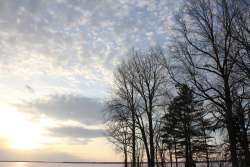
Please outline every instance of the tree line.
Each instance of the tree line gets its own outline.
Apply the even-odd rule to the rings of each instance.
[[[107,126],[110,141],[115,144],[117,149],[124,154],[125,167],[131,162],[132,167],[142,166],[142,162],[146,161],[149,167],[166,166],[166,162],[170,162],[171,166],[178,166],[178,162],[185,162],[185,167],[194,167],[197,161],[205,161],[208,167],[211,166],[211,160],[229,160],[233,167],[245,167],[250,166],[249,138],[250,112],[250,86],[250,0],[186,0],[176,17],[171,42],[166,51],[159,48],[152,48],[146,51],[131,50],[129,57],[118,66],[114,74],[114,84],[111,96],[107,103]]]

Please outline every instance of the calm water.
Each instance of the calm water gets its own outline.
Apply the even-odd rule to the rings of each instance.
[[[68,164],[62,163],[38,163],[20,162],[0,162],[0,167],[123,167],[123,165],[121,164],[83,164],[67,163]],[[218,167],[221,166],[217,163],[213,163],[212,162],[211,167]],[[200,163],[195,166],[199,167],[206,167],[206,164],[202,164]],[[222,165],[222,167],[230,167],[230,165],[225,163],[225,164]],[[184,167],[184,164],[179,164],[178,167]],[[170,167],[170,164],[168,164],[167,167]],[[174,163],[173,166],[174,167]]]
[[[71,163],[73,164],[66,163],[68,164],[60,163],[35,163],[19,162],[0,162],[0,167],[123,167],[123,165],[121,164],[77,164]]]

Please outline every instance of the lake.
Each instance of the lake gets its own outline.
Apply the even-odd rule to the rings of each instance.
[[[0,167],[123,167],[123,165],[121,164],[86,164],[70,163],[41,163],[25,162],[0,162]]]
[[[122,167],[125,165],[121,164],[90,164],[72,163],[43,163],[25,162],[0,162],[0,167]],[[211,163],[211,167],[220,167],[219,162],[218,164],[217,162],[215,163]],[[206,164],[204,163],[199,163],[195,166],[200,167],[206,167]],[[221,167],[230,167],[230,165],[225,163]],[[179,164],[178,167],[184,167],[184,166],[183,162],[182,164]],[[168,164],[167,167],[170,167],[170,164]],[[173,166],[174,167],[175,167],[174,163]]]

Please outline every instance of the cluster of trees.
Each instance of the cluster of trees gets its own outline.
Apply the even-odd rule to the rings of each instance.
[[[149,167],[164,166],[166,161],[175,162],[177,167],[179,161],[185,161],[185,167],[195,167],[195,160],[205,160],[208,167],[211,159],[219,155],[222,151],[218,152],[219,148],[223,148],[223,153],[227,155],[233,167],[245,167],[250,166],[249,138],[250,112],[250,13],[250,2],[246,0],[187,0],[176,17],[175,34],[166,54],[158,47],[145,52],[137,51],[131,51],[130,57],[122,62],[117,69],[114,76],[114,88],[111,99],[107,103],[107,111],[108,119],[107,123],[110,139],[124,155],[126,167],[130,160],[132,167],[140,166],[142,161],[146,160]],[[224,144],[216,145],[215,140],[222,140]]]
[[[160,145],[160,136],[159,129],[161,122],[160,121],[162,114],[157,112],[163,107],[161,101],[167,92],[167,77],[166,79],[167,69],[162,65],[163,57],[163,53],[159,50],[152,50],[146,53],[132,52],[133,55],[130,60],[126,62],[124,61],[117,70],[115,74],[115,86],[113,98],[108,103],[109,118],[108,126],[113,139],[115,144],[119,140],[125,140],[130,144],[126,145],[120,145],[124,152],[132,152],[132,162],[134,166],[139,159],[144,157],[140,154],[146,154],[147,160],[149,166],[154,166],[157,155],[161,149],[159,149]],[[114,129],[114,127],[119,127],[118,129]],[[124,131],[125,125],[127,129]],[[118,132],[118,136],[114,136]]]

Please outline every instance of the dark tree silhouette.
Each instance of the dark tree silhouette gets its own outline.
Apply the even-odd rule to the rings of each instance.
[[[179,86],[178,96],[176,96],[170,104],[168,113],[163,117],[163,121],[165,122],[165,126],[163,126],[163,132],[166,132],[161,136],[165,139],[164,142],[169,145],[169,147],[175,146],[175,155],[176,153],[176,146],[178,142],[179,147],[179,151],[183,152],[186,160],[186,167],[190,167],[195,166],[193,159],[193,154],[206,151],[208,152],[207,147],[207,140],[210,136],[205,133],[205,126],[209,124],[205,118],[204,110],[202,108],[202,103],[196,101],[192,91],[186,84]],[[183,149],[184,146],[184,151]]]
[[[194,167],[196,159],[206,161],[207,166],[211,166],[211,160],[220,157],[216,160],[229,160],[233,167],[250,167],[250,152],[249,147],[250,137],[250,67],[250,4],[248,0],[186,0],[176,18],[173,39],[169,48],[169,55],[165,58],[162,50],[154,48],[145,52],[132,50],[129,56],[117,68],[114,77],[114,88],[108,104],[108,127],[112,141],[123,150],[125,159],[131,155],[131,166],[140,166],[140,161],[147,160],[149,167],[160,166],[164,167],[166,160],[170,159],[171,166],[178,166],[178,161],[185,159],[186,167]],[[218,145],[216,138],[212,138],[212,133],[224,135]],[[169,94],[175,94],[178,93],[174,98],[170,98]],[[177,89],[172,85],[179,85]]]
[[[238,84],[245,80],[239,75],[234,75],[235,73],[239,73],[239,65],[240,63],[235,60],[242,59],[245,64],[247,59],[240,52],[239,48],[241,48],[238,41],[235,38],[234,32],[235,28],[235,23],[240,15],[241,10],[244,5],[243,1],[225,0],[188,0],[177,17],[176,22],[177,24],[176,29],[178,33],[176,40],[177,41],[172,48],[173,54],[181,65],[183,75],[181,80],[176,78],[177,73],[172,73],[178,82],[186,82],[190,85],[195,88],[195,94],[199,95],[207,104],[214,105],[216,109],[213,114],[214,117],[223,122],[227,130],[229,139],[232,163],[234,167],[239,167],[237,152],[237,134],[235,114],[234,115],[233,107],[237,100],[236,100],[234,91],[239,91]]]
[[[159,158],[162,161],[164,161],[164,151],[161,147],[161,139],[159,134],[160,124],[159,118],[162,112],[163,104],[162,100],[165,99],[167,86],[166,68],[161,63],[164,59],[162,49],[152,49],[146,52],[132,51],[131,56],[128,60],[122,62],[122,63],[118,68],[115,74],[115,86],[111,104],[108,110],[110,111],[114,111],[115,115],[126,115],[132,136],[132,165],[135,165],[136,159],[136,139],[140,139],[143,143],[148,163],[148,166],[154,167]]]

